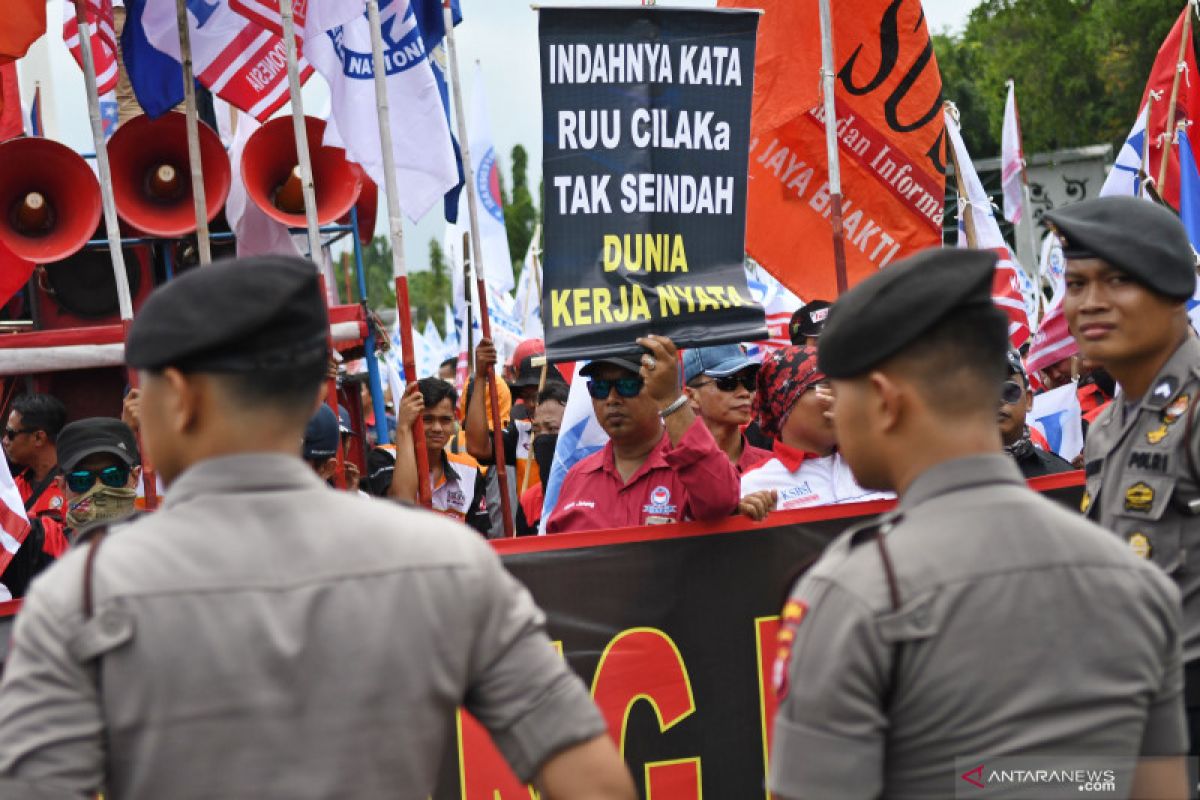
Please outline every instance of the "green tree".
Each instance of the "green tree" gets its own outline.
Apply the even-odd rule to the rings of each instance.
[[[933,42],[943,77],[943,94],[958,105],[967,146],[979,158],[998,154],[1007,79],[1015,80],[1026,153],[1109,142],[1119,148],[1138,113],[1141,96],[1159,46],[1184,7],[1180,0],[986,0],[973,10],[961,35],[934,35]]]
[[[447,334],[442,328],[444,323],[443,312],[444,307],[451,302],[452,286],[442,247],[436,239],[430,239],[429,247],[430,251],[428,270],[412,272],[409,277],[409,292],[414,324],[419,330],[423,330],[427,319],[432,318],[442,335]]]
[[[511,258],[515,265],[519,265],[523,262],[537,224],[541,215],[528,186],[528,154],[521,144],[514,146],[511,152],[512,166],[512,195],[505,208],[505,221]]]
[[[372,309],[395,308],[395,296],[391,247],[386,237],[376,235],[370,243],[361,247],[366,278],[368,307]],[[339,290],[344,295],[344,280],[343,263],[348,261],[353,269],[353,257],[346,259],[336,259],[334,267]],[[357,277],[352,274],[352,287],[354,298],[359,299]]]

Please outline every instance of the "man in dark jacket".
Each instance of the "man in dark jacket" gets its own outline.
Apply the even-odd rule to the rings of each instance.
[[[1074,470],[1073,466],[1056,454],[1035,446],[1025,419],[1032,406],[1032,393],[1029,388],[1024,368],[1019,353],[1010,350],[1008,361],[1008,379],[1002,389],[1001,402],[998,413],[998,420],[1005,451],[1012,456],[1026,479]]]

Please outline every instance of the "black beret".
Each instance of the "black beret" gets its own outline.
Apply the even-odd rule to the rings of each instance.
[[[992,288],[997,255],[990,251],[935,247],[887,267],[858,284],[836,301],[829,314],[820,341],[818,360],[820,370],[832,378],[848,378],[860,375],[908,346],[952,312],[972,306],[992,306]]]
[[[1111,196],[1087,200],[1045,213],[1044,219],[1062,241],[1065,257],[1069,259],[1095,257],[1105,261],[1156,292],[1180,300],[1191,298],[1196,286],[1195,256],[1182,222],[1168,209],[1152,202],[1128,196]]]
[[[154,291],[131,324],[125,351],[127,365],[140,369],[159,369],[171,366],[187,371],[232,373],[287,369],[327,359],[328,315],[319,287],[317,269],[311,261],[281,255],[219,261],[193,269]]]
[[[65,426],[59,434],[56,443],[58,462],[63,472],[71,472],[82,461],[89,456],[102,453],[116,456],[129,467],[140,462],[136,437],[131,429],[123,422],[115,418],[97,417],[78,420]]]

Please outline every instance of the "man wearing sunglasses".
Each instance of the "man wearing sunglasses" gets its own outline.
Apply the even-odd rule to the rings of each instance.
[[[55,479],[59,473],[56,439],[66,422],[66,410],[61,401],[49,394],[28,394],[17,397],[13,402],[3,437],[4,452],[13,468],[14,479],[29,515],[37,517],[48,515],[61,521],[63,498]]]
[[[1040,442],[1034,440],[1035,431],[1026,424],[1026,417],[1032,407],[1033,396],[1026,383],[1026,373],[1019,352],[1010,349],[1008,356],[1008,380],[1003,384],[998,415],[998,422],[1004,449],[1016,462],[1023,475],[1028,478],[1071,471],[1075,468],[1068,462],[1046,448],[1044,437]]]
[[[579,379],[586,379],[596,419],[611,439],[603,449],[574,464],[564,480],[557,505],[545,524],[548,534],[669,523],[687,520],[714,520],[730,516],[738,507],[737,473],[728,457],[719,449],[708,428],[695,416],[679,386],[676,348],[669,338],[654,335],[636,340],[645,351],[595,359],[579,370]]]
[[[752,410],[759,364],[748,356],[740,345],[731,344],[704,348],[693,348],[684,352],[683,359],[685,390],[693,412],[699,416],[712,434],[721,450],[727,455],[740,475],[771,458],[771,451],[749,445],[742,430],[752,420]]]
[[[327,369],[329,320],[314,263],[295,258],[265,256],[215,263],[183,273],[152,293],[134,320],[126,341],[126,360],[139,371],[141,441],[168,488],[160,510],[104,532],[96,528],[35,582],[25,600],[0,688],[0,797],[231,798],[427,797],[432,794],[456,707],[465,706],[487,729],[517,775],[552,798],[634,800],[634,785],[586,688],[550,646],[541,612],[482,537],[445,517],[330,489],[299,457],[297,444],[319,401]]]

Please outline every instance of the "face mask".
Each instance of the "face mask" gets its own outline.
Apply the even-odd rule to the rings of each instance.
[[[125,517],[133,512],[137,493],[135,489],[123,487],[119,488],[109,487],[98,481],[87,492],[69,502],[66,523],[72,530],[78,530],[85,526],[100,522],[104,522]]]
[[[544,486],[549,479],[553,462],[554,454],[558,438],[558,434],[541,434],[534,438],[532,444],[533,455],[539,471],[540,479]]]

